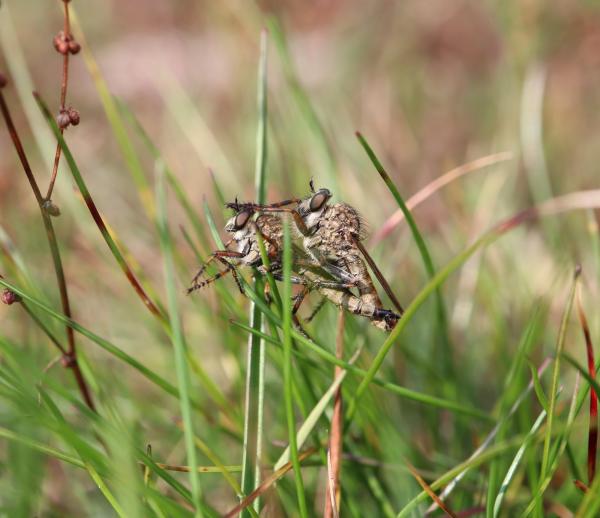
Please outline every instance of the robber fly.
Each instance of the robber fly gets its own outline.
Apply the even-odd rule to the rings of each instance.
[[[283,251],[283,222],[278,215],[271,213],[260,214],[254,221],[253,217],[255,210],[251,204],[240,204],[236,201],[227,205],[236,211],[225,227],[226,231],[234,235],[225,245],[226,249],[214,252],[200,269],[194,278],[188,293],[205,286],[232,272],[239,288],[243,292],[234,266],[254,266],[262,273],[268,273],[262,262],[257,234],[261,235],[265,242],[267,255],[271,264],[269,270],[277,280],[282,280],[281,263]],[[303,257],[297,249],[294,254],[292,282],[303,286],[302,290],[296,295],[293,310],[294,322],[302,329],[296,315],[307,294],[316,290],[340,307],[359,315],[369,317],[377,327],[389,331],[398,319],[398,315],[375,304],[352,294],[349,290],[354,284],[337,280],[343,273],[332,266],[331,270],[337,273],[335,277],[319,267],[312,259]],[[216,260],[221,262],[226,268],[212,277],[201,280],[208,264]],[[228,247],[235,242],[236,249],[231,251]]]
[[[269,205],[245,204],[264,214],[278,212],[291,213],[298,231],[302,238],[303,247],[315,265],[319,266],[335,279],[358,289],[360,295],[357,300],[348,290],[330,289],[318,290],[337,305],[358,314],[369,316],[376,326],[389,331],[395,325],[403,310],[388,284],[361,242],[363,235],[361,218],[353,207],[343,203],[329,204],[331,193],[327,188],[315,191],[311,180],[311,195],[303,199],[293,199]],[[366,260],[399,312],[399,315],[384,309],[363,258]],[[284,208],[293,203],[297,204],[295,209]]]
[[[280,217],[275,214],[259,214],[257,218],[253,218],[255,211],[250,204],[239,204],[237,200],[233,203],[227,203],[228,207],[234,209],[235,213],[227,222],[225,230],[233,236],[225,244],[225,249],[213,252],[194,277],[188,293],[201,288],[221,278],[229,273],[233,275],[241,292],[244,293],[234,266],[243,266],[256,267],[260,273],[272,273],[275,279],[282,280],[281,265],[283,249],[283,225]],[[345,288],[349,285],[335,280],[329,281],[318,276],[292,275],[292,283],[304,285],[310,289],[321,288]],[[215,260],[224,265],[225,269],[210,278],[201,279],[209,264]],[[259,233],[266,246],[266,251],[270,264],[268,271],[262,260],[258,238]],[[312,266],[299,259],[294,261],[294,267],[299,268]],[[234,245],[235,249],[230,249],[230,245]]]
[[[360,315],[367,309],[383,310],[383,305],[368,271],[365,260],[369,265],[399,312],[399,316],[391,312],[385,317],[379,319],[376,310],[371,316],[376,326],[390,331],[404,311],[387,282],[361,242],[363,226],[358,212],[348,204],[342,203],[330,204],[331,192],[323,188],[315,192],[312,179],[310,183],[311,194],[303,199],[295,199],[268,205],[251,205],[255,209],[263,213],[286,212],[292,215],[297,229],[302,239],[303,247],[312,260],[334,278],[341,282],[349,284],[359,290],[359,298],[363,305],[360,309]],[[343,301],[347,295],[343,290],[335,290],[331,292],[325,290],[325,296],[341,307],[348,307]],[[284,207],[295,202],[297,206],[292,209]]]

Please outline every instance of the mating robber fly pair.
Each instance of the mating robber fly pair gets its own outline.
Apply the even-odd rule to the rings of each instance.
[[[392,330],[404,311],[388,284],[361,242],[363,235],[361,218],[353,207],[344,203],[330,203],[331,192],[324,188],[315,191],[312,180],[310,184],[311,194],[301,200],[296,198],[270,204],[240,203],[236,201],[225,205],[236,213],[226,224],[225,230],[233,236],[225,245],[225,250],[214,251],[195,276],[188,293],[203,287],[231,272],[243,294],[235,267],[240,266],[256,267],[261,274],[271,273],[276,280],[282,280],[283,224],[282,215],[290,214],[300,237],[301,247],[294,245],[291,282],[303,287],[296,297],[292,312],[295,323],[300,326],[296,314],[308,293],[316,291],[340,308],[368,318],[377,328],[387,331]],[[367,268],[368,264],[399,313],[384,308]],[[211,277],[203,277],[207,266],[214,261],[220,262],[226,268]],[[270,263],[269,270],[262,262],[258,238],[259,233],[263,240]],[[308,320],[314,317],[314,311]]]

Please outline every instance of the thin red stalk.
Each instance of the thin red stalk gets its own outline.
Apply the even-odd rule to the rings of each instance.
[[[573,480],[574,484],[579,490],[585,494],[586,493],[589,491],[589,487],[585,485],[582,481],[578,480]]]
[[[334,511],[339,508],[341,496],[340,475],[342,452],[343,424],[343,411],[342,388],[340,384],[335,394],[334,407],[331,424],[329,447],[329,452],[331,460],[331,468],[327,478],[327,488],[325,502],[324,518],[333,518],[338,514]],[[343,360],[344,342],[345,312],[340,310],[338,318],[338,323],[336,345],[336,357]],[[334,373],[334,379],[342,374],[343,370],[341,367],[336,365]],[[334,509],[332,500],[329,496],[330,492],[334,492],[336,509]]]
[[[69,72],[69,64],[70,52],[66,52],[63,56],[63,66],[59,113],[64,111],[66,108],[66,99],[68,86]],[[53,168],[51,177],[47,193],[45,199],[50,201],[56,179],[61,155],[61,147],[59,143],[57,143]],[[69,8],[67,0],[63,0],[64,12],[64,26],[63,30],[64,34],[67,39],[71,37]],[[60,128],[61,136],[64,132],[64,129]]]
[[[168,324],[167,320],[156,304],[151,299],[145,291],[136,277],[133,271],[113,242],[108,229],[85,184],[78,183],[79,189],[89,211],[122,270],[138,295],[150,312],[160,320],[164,324]],[[52,116],[48,108],[37,92],[33,92],[34,97],[37,101],[44,115],[48,120],[52,120]],[[68,153],[66,149],[65,154],[67,162],[73,159]]]
[[[44,200],[34,176],[15,126],[2,93],[0,90],[0,109],[10,136],[20,160],[25,173],[36,198],[41,214],[51,252],[56,277],[60,295],[63,312],[68,318],[72,317],[66,282],[56,236],[51,219],[43,207]],[[71,368],[75,377],[78,387],[88,407],[95,411],[95,407],[88,388],[77,362],[75,341],[73,329],[66,325],[68,344],[67,354],[64,358],[65,365]]]
[[[450,509],[441,499],[435,492],[431,487],[419,474],[414,466],[407,461],[406,460],[406,465],[413,476],[421,486],[423,489],[432,499],[438,506],[441,509],[446,513],[446,515],[452,518],[457,518],[457,515],[453,512]]]
[[[590,386],[590,400],[589,421],[588,444],[588,456],[587,460],[588,474],[588,485],[591,485],[595,477],[597,452],[598,432],[598,396],[594,388]],[[590,331],[582,304],[579,290],[576,298],[578,314],[586,345],[588,368],[589,374],[592,379],[596,379],[596,374],[594,354]]]
[[[239,515],[240,512],[252,504],[254,500],[266,492],[271,487],[282,477],[287,473],[292,470],[292,464],[291,461],[285,464],[278,470],[274,472],[263,480],[259,486],[246,497],[236,506],[224,515],[224,518],[233,518]],[[302,462],[317,451],[315,448],[311,448],[299,454],[299,461]]]
[[[68,357],[68,352],[62,345],[52,333],[38,317],[31,310],[24,301],[21,301],[21,306],[25,311],[28,315],[48,337],[51,341],[62,353],[63,357]]]
[[[407,208],[411,211],[443,187],[464,175],[494,164],[512,159],[512,153],[508,152],[501,152],[485,156],[457,167],[430,182],[407,200],[406,203]],[[388,218],[377,232],[372,236],[371,243],[374,245],[386,237],[405,219],[402,210],[398,209],[394,214]]]

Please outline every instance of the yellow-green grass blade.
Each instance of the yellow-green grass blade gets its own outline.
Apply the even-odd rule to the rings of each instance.
[[[242,494],[246,496],[259,486],[261,478],[260,467],[263,449],[264,401],[265,345],[263,340],[256,335],[249,335],[248,344],[247,366],[245,391],[246,395],[244,414],[244,445],[242,459]],[[260,54],[258,68],[257,91],[258,121],[256,140],[255,178],[256,194],[258,203],[264,203],[266,191],[267,143],[267,33],[263,29],[260,39]],[[263,327],[263,315],[256,304],[251,303],[249,309],[250,325],[253,329],[261,331]],[[260,292],[263,288],[264,282],[261,276],[256,275],[254,286],[255,290]],[[259,512],[261,502],[257,498],[252,506],[255,511]],[[242,518],[249,516],[250,511],[246,508],[241,514]]]
[[[293,468],[300,516],[304,518],[308,515],[300,462],[298,456],[298,449],[296,433],[296,420],[293,406],[292,385],[292,317],[291,313],[292,309],[291,271],[292,265],[292,253],[291,236],[289,224],[285,221],[284,229],[283,274],[283,322],[282,320],[284,361],[283,368],[284,402],[288,432],[289,450],[290,457]]]
[[[362,134],[358,132],[356,134],[359,141],[377,171],[392,194],[398,205],[402,211],[411,231],[414,240],[421,256],[428,278],[431,279],[435,276],[435,269],[431,255],[423,237],[412,215],[398,189],[370,146]],[[448,333],[448,326],[446,312],[442,295],[439,287],[435,292],[437,328],[440,338],[441,343],[442,374],[449,379],[454,377],[453,372],[451,344]]]
[[[600,190],[591,190],[572,193],[555,198],[541,205],[524,210],[496,225],[455,257],[432,278],[421,290],[406,309],[405,313],[398,323],[381,346],[368,370],[367,374],[359,386],[348,408],[348,419],[352,418],[357,409],[357,405],[374,377],[381,367],[386,356],[402,332],[407,326],[428,297],[434,293],[445,281],[456,270],[478,250],[492,243],[511,230],[528,221],[535,221],[541,217],[576,210],[600,207]]]
[[[190,469],[189,476],[196,516],[200,517],[204,516],[201,504],[202,494],[197,469],[198,464],[194,438],[194,431],[191,400],[191,393],[192,389],[188,367],[186,347],[184,343],[181,317],[179,312],[173,254],[173,246],[168,226],[166,196],[164,182],[164,172],[158,168],[157,175],[157,219],[164,265],[165,284],[167,295],[171,336],[175,357],[176,374],[178,382],[180,406],[182,415],[187,458]]]
[[[552,430],[555,417],[556,405],[556,397],[558,389],[560,373],[560,363],[561,355],[564,349],[566,334],[577,286],[577,280],[579,277],[580,269],[578,269],[575,275],[567,301],[566,307],[564,311],[559,331],[554,358],[554,363],[550,393],[548,404],[548,414],[540,472],[540,480],[546,479],[550,461],[550,445],[552,434]]]
[[[141,161],[129,136],[122,118],[96,60],[86,41],[85,36],[75,9],[71,6],[71,15],[73,27],[77,39],[81,44],[83,58],[89,73],[98,93],[118,146],[123,156],[126,165],[135,184],[140,200],[149,220],[154,223],[156,211],[151,186],[145,175]]]

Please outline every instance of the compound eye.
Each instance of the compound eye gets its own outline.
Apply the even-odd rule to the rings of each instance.
[[[330,193],[327,189],[323,189],[318,192],[311,198],[309,207],[311,212],[320,210],[329,198],[330,197]]]
[[[252,214],[252,211],[248,210],[246,210],[241,212],[236,216],[235,221],[235,229],[238,230],[242,229],[247,223]]]

